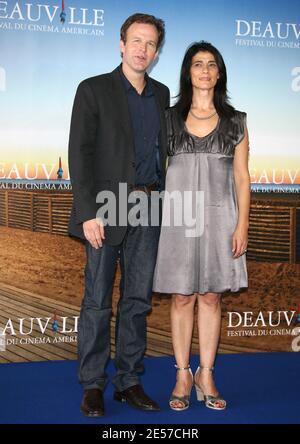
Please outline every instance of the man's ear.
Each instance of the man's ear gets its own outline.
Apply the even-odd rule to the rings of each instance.
[[[123,53],[125,49],[125,44],[123,40],[120,40],[120,51],[122,56],[123,54]]]

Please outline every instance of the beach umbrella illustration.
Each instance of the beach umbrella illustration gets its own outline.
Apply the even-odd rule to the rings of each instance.
[[[55,309],[53,316],[52,330],[55,332],[57,332],[59,327],[58,322],[57,313]]]
[[[61,157],[59,157],[59,167],[57,171],[57,179],[62,179],[63,171],[62,166]]]
[[[66,15],[65,11],[64,0],[62,0],[62,10],[60,14],[60,20],[63,25],[65,23]]]

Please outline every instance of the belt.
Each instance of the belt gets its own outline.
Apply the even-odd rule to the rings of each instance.
[[[156,191],[159,190],[159,185],[156,183],[152,183],[154,184],[146,185],[142,185],[136,186],[132,189],[135,191],[142,191],[150,195],[152,191]]]

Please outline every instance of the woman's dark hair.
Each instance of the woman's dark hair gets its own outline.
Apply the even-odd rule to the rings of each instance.
[[[121,28],[120,33],[121,40],[126,44],[127,29],[134,23],[138,23],[149,24],[155,26],[157,30],[158,34],[157,51],[160,47],[164,39],[165,33],[165,24],[163,20],[156,17],[152,15],[141,13],[135,13],[126,19]]]
[[[205,41],[200,41],[192,44],[186,51],[182,64],[180,78],[180,85],[179,98],[175,106],[184,120],[186,120],[188,114],[191,106],[193,91],[191,81],[190,70],[193,57],[199,52],[210,52],[215,58],[219,71],[219,78],[214,89],[214,106],[219,116],[226,117],[231,117],[234,113],[234,108],[230,105],[227,93],[227,76],[226,67],[221,53],[211,44]]]

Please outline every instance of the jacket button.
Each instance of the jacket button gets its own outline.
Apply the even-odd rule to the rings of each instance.
[[[132,167],[135,167],[136,165],[134,161],[132,163]]]

